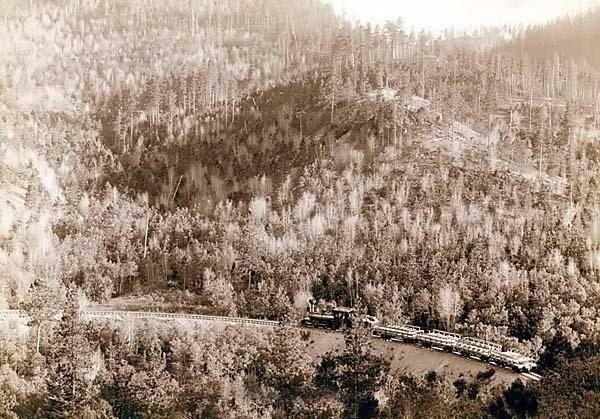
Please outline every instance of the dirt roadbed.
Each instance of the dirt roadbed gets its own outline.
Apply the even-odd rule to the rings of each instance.
[[[414,345],[373,339],[373,348],[382,355],[391,360],[391,372],[396,374],[403,373],[421,376],[432,370],[452,381],[462,377],[466,379],[474,378],[477,374],[493,368],[495,372],[491,380],[491,385],[507,384],[519,378],[526,382],[527,377],[508,369],[493,366],[485,363],[449,353]],[[344,345],[343,335],[339,333],[333,333],[315,329],[310,331],[310,336],[307,343],[307,349],[316,361],[329,352],[340,351]]]

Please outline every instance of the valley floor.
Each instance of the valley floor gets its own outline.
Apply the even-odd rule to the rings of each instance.
[[[384,341],[376,339],[372,342],[375,350],[391,360],[391,372],[409,374],[420,377],[431,371],[436,371],[437,374],[445,376],[447,380],[451,382],[459,378],[471,379],[476,377],[478,373],[487,371],[491,366],[484,363],[443,352],[428,349],[415,345]],[[306,348],[316,360],[330,351],[335,351],[342,348],[344,343],[343,335],[339,333],[333,333],[322,330],[311,330],[309,341]],[[495,372],[491,381],[491,385],[508,384],[518,378],[525,382],[531,378],[504,368],[494,367]]]

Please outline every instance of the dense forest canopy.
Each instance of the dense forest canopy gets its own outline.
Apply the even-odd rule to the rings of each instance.
[[[600,29],[600,10],[596,9],[570,17],[563,17],[547,24],[529,27],[519,32],[510,48],[516,54],[525,54],[532,58],[540,60],[552,60],[557,55],[573,61],[579,65],[592,66],[597,72],[600,67],[600,54],[596,45]]]
[[[0,10],[0,130],[0,308],[24,309],[30,317],[29,333],[4,333],[0,339],[0,417],[136,418],[141,417],[470,417],[585,416],[599,411],[597,374],[600,327],[600,228],[597,203],[600,193],[598,54],[592,41],[600,29],[597,11],[518,32],[516,41],[500,47],[494,31],[466,37],[407,32],[399,19],[380,26],[354,25],[336,16],[330,7],[315,0],[139,1],[7,0]],[[493,388],[487,375],[451,383],[433,373],[423,377],[389,374],[389,362],[370,348],[368,331],[358,328],[346,332],[344,349],[315,362],[305,353],[307,336],[287,326],[268,333],[230,328],[221,333],[143,324],[129,330],[121,324],[79,322],[76,311],[86,304],[254,317],[296,322],[310,299],[355,307],[388,323],[408,323],[486,338],[539,358],[550,378],[534,386],[516,382],[508,388]],[[353,385],[352,377],[364,377],[363,386]]]

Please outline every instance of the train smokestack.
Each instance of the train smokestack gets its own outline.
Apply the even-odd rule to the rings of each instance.
[[[315,306],[316,302],[313,298],[309,298],[307,301],[308,305],[308,312],[311,313],[315,312]]]

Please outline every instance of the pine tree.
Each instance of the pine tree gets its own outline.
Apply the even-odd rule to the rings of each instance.
[[[291,414],[298,398],[304,397],[308,395],[313,376],[312,361],[303,346],[298,332],[287,326],[281,326],[275,330],[268,345],[264,348],[260,359],[265,367],[264,374],[264,382],[275,390],[280,404],[287,417]]]
[[[65,294],[64,289],[61,282],[51,279],[37,278],[31,286],[22,307],[31,318],[31,323],[36,327],[36,353],[40,353],[40,348],[42,333],[44,328],[47,324],[55,321],[55,317],[60,313],[60,309],[64,302]]]
[[[564,176],[567,168],[565,163],[565,159],[569,160],[570,154],[571,137],[572,133],[571,123],[570,106],[568,101],[559,123],[559,128],[554,138],[554,151],[555,163],[558,170],[558,174]]]
[[[332,67],[326,82],[324,94],[330,106],[330,123],[333,124],[334,120],[334,112],[336,103],[340,100],[343,86],[343,81],[340,75],[335,66]]]
[[[332,388],[337,388],[344,406],[343,417],[348,419],[357,418],[369,418],[376,417],[378,413],[378,401],[375,397],[375,393],[379,390],[383,383],[389,367],[389,361],[380,356],[373,354],[368,330],[363,324],[357,324],[345,332],[345,347],[343,353],[337,356],[327,356],[322,360],[319,369],[327,368],[335,384]]]
[[[47,377],[48,399],[47,411],[50,418],[109,417],[106,406],[106,402],[99,397],[99,388],[95,381],[98,371],[98,367],[92,357],[94,351],[91,343],[86,335],[84,324],[79,321],[79,308],[77,304],[75,291],[71,289],[68,296],[68,301],[57,330],[51,339],[48,351],[43,354],[46,358],[49,373]]]
[[[570,106],[568,102],[559,124],[559,129],[555,136],[555,146],[560,150],[566,150],[567,145],[568,146],[571,135],[570,110]]]

